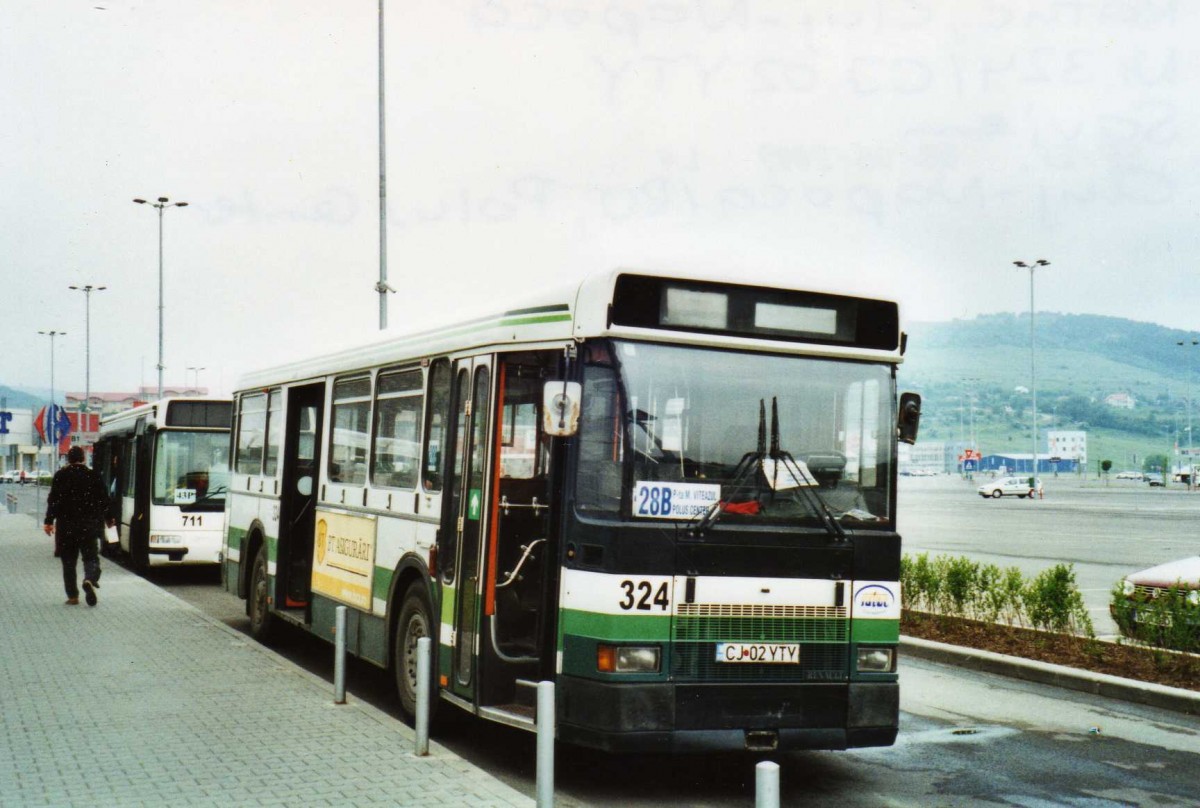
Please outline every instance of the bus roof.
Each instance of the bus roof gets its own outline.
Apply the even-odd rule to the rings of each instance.
[[[100,435],[122,432],[133,428],[139,418],[145,418],[147,424],[162,428],[167,424],[159,423],[160,415],[165,416],[172,407],[178,404],[231,404],[231,398],[203,397],[165,397],[156,401],[140,405],[102,418],[100,426]],[[229,427],[214,426],[202,427],[216,429]]]
[[[669,270],[646,271],[620,268],[591,274],[575,285],[545,290],[522,303],[491,314],[429,330],[400,335],[248,373],[238,380],[237,390],[263,389],[275,385],[454,353],[566,344],[590,338],[607,336],[695,345],[711,345],[779,353],[790,353],[899,363],[901,355],[898,315],[888,347],[868,347],[817,340],[766,338],[746,334],[714,333],[700,329],[679,329],[661,324],[648,326],[613,320],[613,302],[621,277],[706,286],[752,289],[875,304],[896,310],[894,302],[780,284],[774,279],[741,273],[736,276]]]

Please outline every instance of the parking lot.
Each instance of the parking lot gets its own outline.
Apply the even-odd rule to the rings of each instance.
[[[1200,552],[1200,491],[1188,492],[1184,486],[1152,487],[1140,481],[1043,475],[1044,497],[1039,499],[1008,497],[987,500],[976,494],[976,486],[990,478],[979,476],[971,482],[952,474],[933,477],[901,477],[899,497],[899,527],[904,543],[904,553],[959,554],[978,561],[1018,567],[1029,577],[1060,562],[1074,565],[1076,576],[1099,636],[1116,633],[1108,614],[1109,594],[1124,574]]]

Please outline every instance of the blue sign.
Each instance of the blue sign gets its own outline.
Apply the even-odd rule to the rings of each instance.
[[[65,409],[58,405],[53,405],[50,409],[50,416],[47,420],[47,431],[50,444],[57,443],[70,434],[71,430],[70,420]]]
[[[0,412],[0,434],[9,434],[8,423],[12,420],[13,416],[12,412]]]

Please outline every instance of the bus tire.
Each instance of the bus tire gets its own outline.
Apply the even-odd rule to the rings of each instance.
[[[251,574],[247,595],[247,611],[250,621],[250,633],[253,638],[263,644],[270,644],[276,633],[276,620],[270,611],[269,594],[269,582],[267,563],[267,549],[264,544],[256,554]]]
[[[415,718],[417,690],[417,641],[423,637],[429,637],[433,643],[430,676],[430,720],[436,711],[437,701],[437,688],[434,683],[437,675],[437,665],[436,661],[437,647],[431,608],[427,594],[421,585],[415,584],[405,592],[396,626],[393,647],[393,669],[396,688],[402,712],[410,719]]]

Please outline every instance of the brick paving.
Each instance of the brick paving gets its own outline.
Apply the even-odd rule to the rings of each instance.
[[[434,742],[428,758],[413,756],[413,731],[398,719],[351,698],[347,705],[334,705],[331,685],[149,582],[104,559],[98,607],[65,606],[60,566],[37,520],[26,515],[0,515],[0,806],[149,806],[174,805],[317,806],[532,806],[533,801]]]

